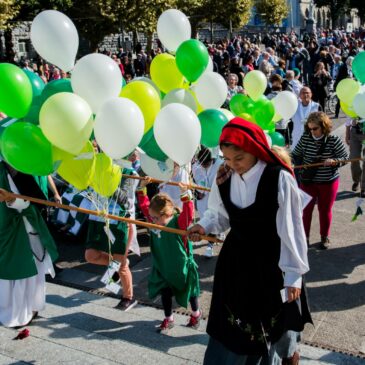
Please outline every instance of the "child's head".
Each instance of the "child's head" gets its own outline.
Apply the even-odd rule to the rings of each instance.
[[[198,162],[200,163],[202,167],[207,168],[210,166],[213,161],[212,155],[209,149],[203,146],[201,146],[201,150],[198,152],[197,157]]]
[[[220,139],[220,147],[227,165],[240,175],[248,171],[256,164],[257,160],[261,160],[267,163],[281,165],[291,172],[290,167],[282,160],[277,155],[272,152],[264,132],[260,127],[237,116],[224,126]]]
[[[257,162],[257,158],[252,154],[247,152],[235,145],[230,143],[223,142],[220,146],[225,161],[227,165],[237,173],[241,175],[251,169]]]
[[[164,226],[167,225],[177,210],[176,206],[168,194],[160,193],[151,198],[149,209],[149,214],[153,222],[153,223]]]
[[[288,151],[285,147],[277,146],[278,145],[273,145],[271,148],[272,151],[284,162],[289,166],[290,166],[291,168],[292,164],[289,152]]]

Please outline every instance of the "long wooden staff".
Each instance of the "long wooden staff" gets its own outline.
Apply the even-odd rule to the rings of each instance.
[[[188,235],[187,231],[154,224],[137,220],[132,219],[118,216],[107,213],[76,207],[66,205],[48,201],[23,195],[13,193],[9,191],[9,196],[20,199],[43,205],[50,206],[66,210],[72,211],[76,211],[82,213],[91,215],[100,216],[114,220],[120,221],[145,227],[151,229],[156,229],[184,236]],[[201,238],[208,241],[213,242],[221,243],[222,241],[214,237],[202,235]]]
[[[150,183],[161,183],[169,185],[179,186],[180,182],[168,181],[161,180],[153,178],[148,177]],[[210,188],[205,187],[193,184],[182,183],[183,185],[190,189],[202,190],[206,191],[210,191]],[[147,177],[138,176],[134,175],[122,174],[122,177],[127,178],[135,179],[140,180],[145,180],[146,178]]]
[[[319,162],[317,163],[301,165],[294,166],[294,169],[304,168],[308,168],[322,166],[324,165],[324,162]],[[341,161],[335,161],[334,165],[335,164],[345,164],[358,161],[364,161],[364,158],[359,157],[361,158],[357,158]]]

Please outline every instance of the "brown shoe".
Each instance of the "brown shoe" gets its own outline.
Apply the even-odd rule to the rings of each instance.
[[[282,365],[299,365],[299,362],[300,356],[298,352],[295,352],[292,357],[288,358],[283,358],[282,361]]]
[[[321,249],[325,250],[329,248],[331,244],[329,238],[330,237],[321,237],[321,241],[320,246]]]

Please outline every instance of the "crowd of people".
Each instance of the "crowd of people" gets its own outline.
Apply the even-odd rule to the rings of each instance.
[[[305,34],[300,38],[294,33],[248,37],[240,36],[206,45],[215,71],[227,79],[228,93],[224,106],[228,108],[230,100],[236,93],[245,93],[243,81],[246,74],[254,70],[261,70],[268,79],[267,98],[272,99],[282,90],[291,91],[298,99],[298,109],[290,121],[280,120],[275,129],[285,137],[286,147],[271,146],[270,141],[260,127],[235,116],[223,129],[217,149],[200,148],[189,167],[180,167],[175,163],[171,180],[181,182],[179,186],[159,185],[152,187],[151,179],[147,177],[140,182],[123,177],[119,189],[107,203],[113,214],[134,218],[137,210],[144,218],[162,229],[150,229],[152,264],[148,285],[149,298],[161,297],[164,315],[158,330],[166,334],[174,325],[172,297],[183,307],[191,306],[191,315],[186,326],[197,329],[202,316],[199,300],[199,276],[194,256],[194,241],[200,241],[203,234],[214,236],[228,232],[217,260],[207,331],[210,339],[205,356],[204,364],[288,364],[298,364],[298,338],[306,323],[312,323],[302,277],[309,269],[307,251],[310,246],[311,217],[316,203],[319,209],[321,245],[323,251],[331,247],[330,232],[333,206],[339,185],[339,169],[349,158],[343,141],[331,133],[332,123],[326,109],[326,99],[330,90],[345,78],[352,78],[351,64],[353,57],[365,47],[364,35],[361,31],[351,34],[338,30],[322,30],[316,35]],[[42,217],[40,206],[14,198],[9,192],[39,196],[40,184],[39,179],[16,171],[4,161],[0,161],[0,291],[7,294],[0,296],[0,323],[10,327],[26,326],[44,307],[45,274],[55,275],[52,264],[57,258],[57,248]],[[136,305],[128,256],[131,251],[138,251],[136,228],[133,224],[111,221],[106,225],[102,217],[91,216],[81,222],[88,225],[85,259],[91,263],[108,267],[111,261],[117,262],[117,274],[123,293],[118,308],[128,310]],[[147,54],[140,46],[134,56],[120,48],[118,53],[102,51],[117,62],[127,84],[135,77],[149,76],[149,66],[154,56],[164,51],[160,46]],[[346,125],[346,142],[350,147],[350,158],[359,158],[364,152],[365,133],[358,118],[350,118]],[[33,63],[24,60],[23,67],[37,73],[46,82],[69,76],[64,72],[39,60]],[[351,164],[354,192],[360,190],[360,196],[365,198],[365,171],[359,160]],[[131,168],[122,174],[143,175],[136,150],[129,157]],[[80,191],[64,191],[63,199],[73,200],[75,196],[82,197],[79,201],[92,200],[93,191]],[[190,231],[188,237],[165,232],[163,226]],[[210,192],[196,190],[194,194],[185,187],[188,182],[210,188]],[[67,230],[76,235],[74,218],[63,222]],[[206,257],[213,257],[213,245],[208,243]],[[293,169],[299,165],[318,164],[310,168]],[[196,207],[200,221],[192,225]],[[57,189],[51,185],[56,200],[61,201]],[[261,229],[264,215],[265,230]],[[333,117],[338,117],[339,107]]]

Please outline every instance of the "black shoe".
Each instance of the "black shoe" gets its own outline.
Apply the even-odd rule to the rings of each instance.
[[[358,182],[354,182],[352,185],[352,191],[355,192],[357,191],[359,187],[359,183]]]
[[[360,198],[365,198],[365,190],[361,190],[360,194]]]
[[[321,249],[325,250],[329,248],[331,244],[330,241],[328,237],[321,237],[321,241],[320,246]]]
[[[124,311],[127,311],[134,307],[138,302],[134,298],[130,299],[126,298],[122,298],[121,300],[116,307],[116,308],[120,309]]]

